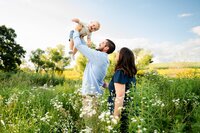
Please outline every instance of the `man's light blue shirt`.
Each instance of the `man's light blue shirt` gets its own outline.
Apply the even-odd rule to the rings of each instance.
[[[109,65],[108,54],[104,52],[98,51],[94,49],[89,48],[86,44],[84,40],[80,38],[79,32],[75,31],[74,32],[73,38],[75,47],[77,48],[79,52],[83,54],[88,60],[88,62],[84,71],[82,86],[82,91],[81,89],[82,95],[96,95],[103,94],[103,89],[102,91],[101,87],[104,83],[104,81],[103,81],[106,75],[107,69]]]

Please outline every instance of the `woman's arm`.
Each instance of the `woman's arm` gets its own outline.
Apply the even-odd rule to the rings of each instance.
[[[115,118],[119,118],[121,115],[121,111],[123,107],[123,103],[125,95],[125,84],[115,83],[114,83],[116,95],[114,106],[114,116]]]

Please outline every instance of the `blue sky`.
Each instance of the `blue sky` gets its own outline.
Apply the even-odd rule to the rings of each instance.
[[[93,20],[98,20],[101,24],[100,30],[94,33],[92,37],[93,42],[97,44],[106,38],[113,40],[116,44],[118,49],[125,46],[131,49],[138,48],[143,48],[149,50],[153,53],[155,62],[193,61],[200,61],[200,0],[95,0],[49,0],[0,0],[0,25],[5,25],[14,29],[18,35],[17,40],[28,52],[27,57],[28,58],[30,51],[39,48],[45,49],[48,47],[54,47],[58,44],[66,44],[66,50],[68,50],[68,37],[69,31],[76,25],[70,20],[73,18],[78,18],[85,22],[89,22]]]

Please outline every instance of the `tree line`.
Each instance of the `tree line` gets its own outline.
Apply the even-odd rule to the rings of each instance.
[[[12,71],[16,71],[20,70],[20,66],[22,63],[22,59],[25,58],[25,54],[26,52],[23,47],[18,44],[15,40],[17,36],[14,29],[10,28],[8,28],[4,25],[0,27],[0,70],[3,71],[7,72]],[[30,60],[34,65],[35,69],[35,73],[36,71],[38,73],[43,71],[47,73],[52,73],[56,72],[61,74],[70,63],[70,59],[69,57],[65,55],[65,46],[60,44],[61,45],[58,45],[54,48],[50,48],[50,47],[45,50],[43,50],[39,48],[35,50],[31,51]],[[142,48],[137,48],[133,50],[133,51],[135,55],[137,67],[138,69],[142,69],[150,63],[152,63],[153,55],[151,52]],[[82,74],[84,70],[87,60],[84,56],[80,54],[76,61],[76,64],[75,69],[81,73]],[[114,53],[109,57],[110,61],[110,66],[108,70],[108,75],[112,75],[116,61],[115,62],[115,57],[116,53]],[[95,48],[95,44],[93,44],[91,48]]]

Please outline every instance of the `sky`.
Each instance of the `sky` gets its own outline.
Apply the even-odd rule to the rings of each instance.
[[[101,26],[100,29],[92,34],[92,41],[96,44],[98,44],[105,39],[110,39],[115,42],[118,50],[123,47],[127,47],[131,49],[140,48],[150,51],[153,55],[153,59],[154,63],[188,61],[193,62],[197,61],[200,62],[200,0],[0,0],[0,25],[4,25],[9,28],[13,28],[17,35],[16,41],[27,51],[26,58],[28,60],[31,51],[40,48],[44,50],[48,47],[55,47],[59,44],[64,44],[67,52],[69,49],[68,38],[70,30],[74,28],[76,24],[70,20],[74,18],[78,18],[82,21],[88,23],[95,20],[100,22]]]

